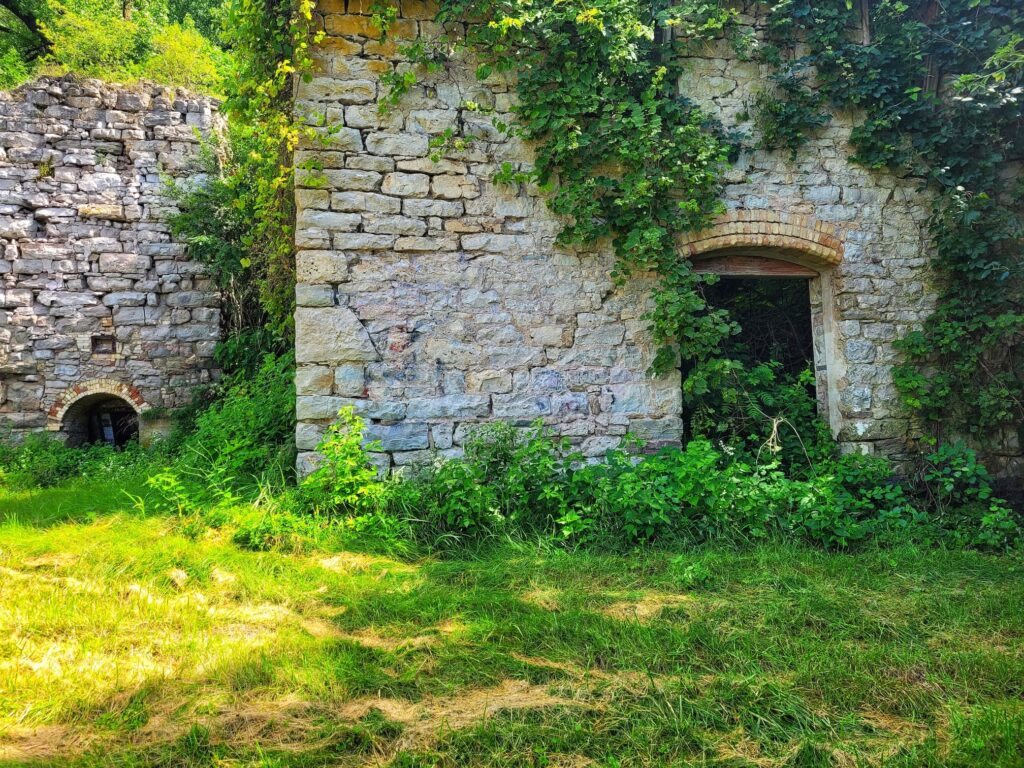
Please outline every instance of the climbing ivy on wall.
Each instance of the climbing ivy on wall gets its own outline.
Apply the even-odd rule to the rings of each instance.
[[[811,130],[828,121],[828,109],[858,109],[863,116],[852,132],[853,160],[872,168],[886,168],[918,177],[937,192],[931,219],[932,260],[939,288],[938,307],[923,327],[898,342],[906,360],[895,373],[906,404],[934,427],[936,433],[974,433],[982,444],[1001,427],[1024,424],[1024,256],[1022,252],[1021,187],[1016,177],[1022,152],[1022,106],[1024,13],[1016,0],[946,0],[939,2],[867,0],[869,10],[847,0],[781,0],[769,8],[769,45],[761,54],[774,65],[781,88],[766,91],[757,119],[772,130],[764,132],[767,146],[781,146],[796,152]],[[806,97],[811,72],[818,87],[815,98]]]
[[[229,117],[226,140],[210,150],[207,159],[212,182],[180,192],[181,213],[171,221],[177,233],[188,240],[193,255],[211,266],[225,297],[228,337],[221,348],[222,363],[230,367],[258,365],[264,352],[286,350],[290,345],[294,297],[294,174],[293,153],[303,139],[313,140],[316,132],[293,115],[293,94],[296,77],[308,77],[313,67],[311,48],[319,39],[313,23],[314,0],[287,0],[278,3],[261,0],[226,0],[223,10],[225,44],[233,51],[232,70],[225,85],[227,97],[222,111]]]
[[[531,169],[504,167],[497,180],[512,183],[537,183],[550,192],[548,206],[569,221],[560,234],[560,243],[589,245],[610,237],[617,259],[612,277],[620,282],[649,272],[657,275],[658,284],[648,321],[659,350],[652,366],[656,372],[675,368],[679,357],[706,359],[735,328],[725,312],[708,307],[698,287],[703,279],[678,252],[677,235],[706,226],[723,208],[719,198],[721,173],[735,144],[717,123],[679,93],[680,57],[686,47],[724,33],[735,33],[735,12],[712,2],[688,2],[663,8],[633,0],[571,0],[537,3],[526,0],[447,0],[437,20],[447,24],[473,18],[463,41],[482,61],[476,75],[483,81],[496,73],[516,73],[517,124],[498,127],[535,143],[537,160]],[[420,43],[406,49],[411,58],[429,69],[437,67],[439,46]],[[405,70],[391,78],[388,105],[395,104],[416,80]],[[386,30],[390,18],[385,4],[377,5],[377,25]]]
[[[472,19],[463,41],[482,58],[481,79],[498,70],[516,72],[518,125],[503,127],[536,143],[537,163],[530,172],[506,168],[501,177],[508,181],[535,181],[550,189],[549,206],[570,221],[562,233],[564,243],[590,243],[611,236],[618,259],[614,275],[619,281],[649,271],[659,276],[649,319],[659,350],[653,370],[670,369],[679,357],[708,361],[691,375],[691,392],[730,366],[715,357],[735,327],[726,314],[707,306],[697,277],[675,246],[678,233],[703,227],[719,210],[719,178],[734,139],[677,91],[681,53],[712,36],[731,35],[738,49],[774,66],[769,84],[752,104],[763,147],[787,149],[795,157],[810,133],[829,122],[832,109],[858,109],[864,116],[852,131],[853,162],[915,175],[938,191],[930,224],[934,269],[940,281],[939,307],[923,328],[898,342],[906,360],[895,372],[906,404],[940,431],[986,434],[1024,419],[1024,277],[1021,273],[1020,191],[1005,166],[1019,157],[1023,15],[1012,0],[915,0],[782,0],[769,4],[767,39],[757,46],[737,33],[737,4],[692,0],[669,6],[626,0],[568,0],[543,4],[524,0],[446,0],[438,19],[444,23]],[[419,43],[407,49],[413,60],[436,70],[443,55],[437,45]],[[416,76],[406,70],[392,79],[391,104],[413,85]],[[381,11],[377,22],[386,30],[388,14]]]

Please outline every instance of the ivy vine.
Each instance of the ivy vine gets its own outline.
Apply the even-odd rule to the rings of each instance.
[[[768,21],[771,43],[761,55],[776,66],[776,80],[786,85],[762,105],[758,119],[774,128],[764,134],[765,144],[797,151],[808,130],[829,120],[826,105],[836,109],[857,108],[864,116],[852,131],[853,160],[871,168],[886,168],[915,175],[937,192],[929,227],[933,247],[931,263],[939,282],[938,306],[919,331],[911,332],[897,344],[906,359],[895,371],[905,403],[931,425],[937,438],[947,434],[974,434],[983,449],[1002,428],[1024,425],[1024,265],[1021,188],[1010,169],[1022,159],[1024,124],[1021,111],[1024,80],[1024,14],[1015,0],[957,0],[905,2],[898,0],[782,0],[771,5]],[[806,98],[805,80],[812,71],[817,87],[815,99]]]
[[[566,245],[591,245],[610,237],[617,258],[611,277],[620,283],[634,276],[651,273],[658,277],[651,310],[646,317],[658,349],[651,368],[656,374],[675,368],[680,358],[709,359],[736,329],[726,312],[708,307],[699,286],[707,278],[695,273],[676,245],[679,234],[703,228],[724,209],[720,199],[721,175],[735,146],[735,138],[678,91],[682,55],[691,46],[717,36],[736,33],[736,12],[713,2],[691,0],[662,8],[633,0],[575,0],[538,4],[525,0],[449,0],[443,3],[437,20],[448,25],[474,18],[460,42],[454,35],[445,44],[469,46],[481,62],[476,76],[484,81],[494,73],[515,72],[517,122],[497,127],[530,141],[536,148],[536,161],[529,170],[505,166],[496,180],[511,183],[536,183],[549,192],[548,206],[567,221],[558,241]],[[421,41],[403,50],[412,61],[433,72],[449,52]],[[392,107],[416,82],[414,74],[406,70],[391,76],[384,109]],[[376,5],[378,27],[386,30],[390,19],[385,4]]]

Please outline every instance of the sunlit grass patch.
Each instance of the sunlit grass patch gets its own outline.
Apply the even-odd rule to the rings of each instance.
[[[41,510],[68,498],[58,491],[18,497],[20,520],[0,525],[0,766],[566,766],[1024,766],[1024,566],[1016,557],[908,549],[840,556],[786,545],[617,556],[509,544],[462,560],[406,559],[320,547],[290,551],[245,552],[233,544],[230,529],[185,532],[174,518],[146,515],[122,505],[54,518]]]

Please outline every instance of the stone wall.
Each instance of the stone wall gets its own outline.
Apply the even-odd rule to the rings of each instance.
[[[212,353],[220,330],[219,301],[213,285],[201,266],[188,260],[183,244],[172,241],[165,219],[171,207],[163,192],[167,178],[181,179],[194,175],[199,136],[215,126],[217,101],[155,86],[124,87],[88,81],[44,77],[9,94],[0,94],[0,426],[20,431],[61,428],[61,416],[76,398],[105,393],[126,399],[136,411],[182,405],[189,400],[194,387],[209,380],[213,369]]]
[[[318,439],[341,405],[351,405],[370,422],[369,436],[383,445],[382,464],[402,465],[436,451],[455,454],[471,425],[494,418],[522,422],[542,417],[591,455],[598,455],[629,431],[658,444],[681,440],[680,376],[647,377],[653,351],[641,317],[649,304],[648,285],[636,280],[616,289],[607,275],[613,259],[608,246],[579,251],[554,246],[560,225],[535,189],[497,186],[491,180],[500,163],[530,164],[531,148],[494,130],[488,118],[463,107],[470,100],[495,109],[498,118],[510,123],[514,89],[496,77],[478,84],[471,61],[458,61],[423,79],[390,115],[378,115],[382,74],[404,66],[398,44],[439,33],[429,2],[405,0],[387,43],[377,41],[363,0],[321,0],[318,19],[327,34],[317,53],[321,72],[300,89],[297,108],[313,124],[325,116],[324,147],[306,147],[297,154],[300,161],[315,155],[325,171],[301,177],[298,187],[297,375],[300,467],[307,466]],[[776,258],[811,267],[819,396],[836,434],[847,449],[902,456],[913,428],[899,410],[891,371],[894,340],[921,321],[934,305],[927,284],[927,198],[916,181],[851,165],[848,140],[853,118],[841,115],[790,160],[788,153],[746,149],[726,177],[725,199],[730,212],[711,230],[681,239],[680,251],[695,258],[728,254]],[[767,68],[737,58],[724,41],[687,60],[680,89],[730,126],[747,130],[753,147],[756,129],[744,118],[755,93],[767,83]],[[475,140],[469,150],[447,154],[439,163],[428,158],[430,139],[450,127]],[[753,6],[743,22],[758,28],[763,21]]]

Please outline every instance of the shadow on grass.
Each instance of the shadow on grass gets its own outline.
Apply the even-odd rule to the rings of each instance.
[[[669,556],[604,557],[585,554],[501,552],[469,562],[426,562],[416,566],[351,566],[369,558],[323,558],[318,566],[283,555],[259,555],[261,574],[315,599],[290,608],[291,630],[267,625],[246,652],[169,679],[155,676],[136,691],[121,691],[79,717],[103,738],[82,754],[69,749],[0,766],[210,766],[228,764],[297,768],[326,765],[457,766],[615,766],[729,765],[824,766],[877,763],[898,766],[1024,765],[1024,714],[1019,704],[1024,678],[1024,592],[1013,560],[944,552],[878,552],[851,557],[770,545],[746,552],[697,551],[714,575],[706,585],[681,587]],[[673,592],[686,598],[628,619],[620,606]]]

